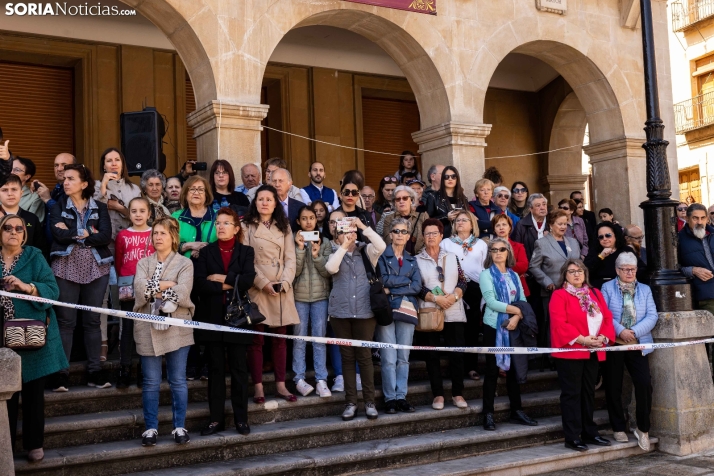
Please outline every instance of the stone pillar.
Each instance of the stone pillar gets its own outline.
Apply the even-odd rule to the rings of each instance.
[[[714,448],[714,386],[704,344],[689,346],[655,350],[649,357],[653,389],[653,403],[650,434],[659,438],[658,450],[674,455],[683,456]],[[708,312],[699,310],[671,313],[660,313],[658,322],[652,333],[656,343],[687,341],[711,337],[714,333],[714,316]]]
[[[549,174],[542,179],[542,182],[545,188],[550,191],[546,195],[548,199],[548,203],[554,207],[555,207],[560,200],[570,197],[570,193],[577,190],[584,191],[588,176],[583,174],[565,175],[557,175]]]
[[[261,145],[260,134],[262,130],[261,121],[266,117],[269,106],[261,104],[237,104],[214,100],[188,115],[188,124],[194,129],[194,137],[197,142],[197,152],[198,160],[207,162],[209,170],[212,163],[219,158],[230,162],[239,181],[239,168],[248,163],[254,163],[260,167],[261,161]]]
[[[14,393],[21,390],[22,383],[21,376],[21,358],[13,351],[6,348],[0,348],[0,474],[10,476],[15,474],[14,470],[13,447],[10,436],[7,408],[6,402],[11,398]]]
[[[646,199],[646,160],[645,151],[642,147],[645,138],[621,138],[588,145],[583,148],[584,152],[589,156],[592,167],[593,187],[593,212],[604,207],[613,209],[616,220],[623,225],[634,223],[644,229],[644,221],[642,212],[639,207],[640,203]]]
[[[419,145],[418,152],[421,156],[422,167],[425,172],[434,164],[453,165],[458,169],[466,196],[471,198],[475,182],[481,178],[485,170],[484,149],[487,145],[485,139],[491,131],[491,124],[475,124],[448,122],[412,133],[413,140]]]

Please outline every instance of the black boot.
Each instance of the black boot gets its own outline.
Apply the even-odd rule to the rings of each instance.
[[[130,366],[121,366],[117,379],[116,388],[121,389],[128,388],[130,384],[131,368]]]

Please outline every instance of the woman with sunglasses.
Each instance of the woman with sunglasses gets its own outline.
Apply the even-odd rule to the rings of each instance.
[[[360,220],[368,227],[374,229],[375,225],[371,220],[370,213],[357,205],[360,201],[360,185],[357,180],[351,178],[347,178],[342,182],[340,191],[341,201],[341,206],[337,209],[344,212],[346,216],[356,218]],[[364,239],[362,231],[358,230],[358,238],[361,242]]]
[[[513,230],[513,223],[509,216],[505,215],[495,215],[492,220],[492,226],[494,230],[494,236],[500,238],[506,239],[511,246],[514,254],[515,264],[511,269],[519,275],[525,296],[528,298],[530,295],[530,291],[526,281],[526,275],[529,266],[529,262],[525,248],[523,244],[513,241],[510,237]]]
[[[494,196],[493,200],[496,207],[496,214],[504,214],[508,216],[513,221],[514,226],[517,224],[521,217],[511,212],[508,206],[511,198],[511,193],[507,187],[503,186],[499,186],[494,189]]]
[[[402,181],[402,176],[406,173],[414,173],[416,179],[421,180],[421,176],[419,172],[419,169],[416,157],[414,153],[408,150],[406,150],[401,153],[400,158],[399,168],[397,172],[395,172],[394,176],[400,184]]]
[[[566,212],[569,216],[569,220],[566,232],[566,236],[576,239],[580,245],[581,251],[581,259],[585,259],[589,250],[588,246],[589,240],[585,223],[582,218],[576,215],[575,212],[577,205],[574,200],[565,198],[558,203],[558,208]]]
[[[374,210],[381,215],[392,210],[394,206],[393,199],[393,194],[395,189],[399,183],[399,181],[396,177],[390,176],[386,176],[381,179],[377,193],[377,199],[373,206]]]
[[[527,200],[529,196],[529,191],[527,185],[523,182],[517,181],[512,184],[511,190],[511,199],[508,207],[511,212],[512,213],[520,218],[525,217],[529,212],[527,205]]]
[[[413,206],[416,202],[416,193],[409,187],[405,185],[399,185],[394,191],[395,212],[385,216],[381,220],[383,223],[382,227],[383,231],[382,236],[387,244],[391,244],[393,236],[391,232],[393,221],[399,218],[406,220],[410,223],[411,234],[408,238],[406,245],[406,249],[411,255],[415,255],[420,252],[424,245],[424,241],[421,231],[421,224],[428,217],[426,213],[418,213]]]
[[[474,201],[469,202],[470,211],[476,215],[479,226],[481,238],[487,237],[492,234],[491,225],[491,219],[497,212],[497,208],[493,201],[494,183],[487,179],[479,179],[474,186],[474,192],[476,196]]]
[[[597,225],[595,232],[597,241],[590,248],[589,254],[584,261],[589,270],[590,280],[594,288],[601,289],[605,282],[615,279],[617,276],[616,261],[619,255],[624,252],[636,253],[633,248],[627,245],[620,226],[609,222],[602,222]],[[638,257],[638,269],[637,276],[638,280],[642,280],[645,276],[646,266]]]
[[[421,341],[421,345],[432,346],[441,346],[441,337],[446,347],[463,347],[465,343],[466,326],[467,320],[462,299],[467,287],[466,277],[463,272],[456,255],[448,252],[440,247],[443,237],[443,226],[440,220],[429,218],[422,223],[422,231],[425,241],[425,248],[416,256],[422,280],[419,305],[419,309],[438,307],[445,311],[443,331],[437,332],[417,333],[417,338]],[[444,407],[444,392],[441,371],[441,362],[439,353],[435,351],[425,352],[427,368],[433,396],[432,408],[441,411]],[[464,363],[463,354],[458,352],[449,352],[449,371],[452,383],[452,403],[462,409],[469,407],[463,397]]]
[[[519,321],[523,319],[523,314],[520,308],[512,304],[518,301],[526,302],[526,298],[517,273],[512,269],[515,264],[514,252],[506,238],[494,238],[489,243],[487,256],[483,265],[485,269],[480,274],[480,287],[486,305],[484,309],[483,345],[489,347],[510,347],[510,332],[517,328]],[[517,379],[516,366],[512,364],[510,354],[486,354],[487,369],[483,391],[483,428],[488,431],[495,431],[494,412],[494,404],[499,370],[506,372],[507,391],[510,403],[511,422],[529,426],[537,426],[537,422],[529,417],[522,409],[520,386]]]
[[[469,209],[469,204],[460,181],[460,176],[457,169],[452,166],[445,166],[441,174],[441,178],[439,190],[428,195],[431,199],[427,200],[427,212],[430,217],[435,218],[441,221],[443,228],[443,234],[446,239],[452,235],[452,223],[456,218],[460,211]]]
[[[686,225],[687,221],[686,210],[687,212],[688,204],[685,202],[680,202],[676,208],[677,218],[677,232],[681,231],[682,228]]]

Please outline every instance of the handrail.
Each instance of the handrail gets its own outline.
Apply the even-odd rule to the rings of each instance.
[[[694,24],[710,17],[714,16],[714,0],[685,0],[686,4],[680,1],[671,3],[672,21],[672,28],[674,32],[682,31]]]
[[[674,104],[675,122],[675,133],[680,134],[704,127],[714,124],[714,90],[701,94],[691,99]]]

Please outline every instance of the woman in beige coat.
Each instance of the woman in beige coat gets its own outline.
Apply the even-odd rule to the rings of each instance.
[[[287,326],[300,323],[295,303],[292,285],[296,274],[296,259],[295,244],[286,213],[280,204],[276,189],[269,185],[263,185],[256,191],[256,195],[244,220],[243,244],[253,247],[255,255],[255,266],[256,276],[253,287],[249,291],[250,300],[256,304],[266,319],[263,324],[256,325],[255,330],[264,332],[267,325],[269,332],[286,335]],[[289,402],[296,402],[296,397],[285,388],[285,382],[287,350],[286,339],[275,336],[272,340],[272,356],[276,386],[276,397],[284,399]],[[248,351],[248,365],[254,385],[254,402],[260,404],[265,402],[262,380],[263,354],[263,336],[255,335],[253,342]]]
[[[170,326],[161,322],[135,321],[134,334],[137,351],[141,357],[143,376],[142,399],[146,430],[142,435],[142,446],[155,446],[158,430],[159,387],[162,375],[162,356],[166,358],[167,375],[172,395],[173,423],[173,435],[177,444],[184,444],[190,441],[188,434],[184,427],[188,396],[186,377],[186,363],[190,346],[194,344],[192,328]],[[133,311],[148,314],[157,314],[192,321],[195,307],[190,298],[193,282],[193,265],[191,260],[177,253],[179,244],[178,223],[174,218],[164,217],[155,221],[152,230],[152,243],[157,253],[138,261],[134,282],[135,305]]]

